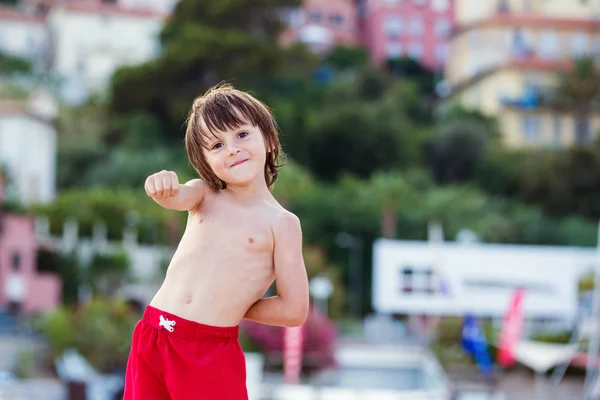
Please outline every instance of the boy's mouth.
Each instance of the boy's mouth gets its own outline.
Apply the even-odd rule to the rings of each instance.
[[[249,160],[247,159],[244,159],[237,161],[233,163],[230,167],[231,168],[239,165],[244,163],[245,162]]]

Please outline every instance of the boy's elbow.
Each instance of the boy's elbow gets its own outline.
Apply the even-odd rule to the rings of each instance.
[[[308,301],[304,303],[293,308],[294,311],[290,314],[288,322],[288,327],[297,327],[303,325],[306,321],[308,317],[309,311],[309,306]]]

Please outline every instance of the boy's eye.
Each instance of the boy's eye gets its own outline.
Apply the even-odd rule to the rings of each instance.
[[[217,149],[221,147],[222,145],[222,143],[215,143],[212,147],[211,149]]]
[[[248,134],[248,133],[244,131],[245,132],[240,132],[238,135],[238,137],[243,138],[249,135]]]

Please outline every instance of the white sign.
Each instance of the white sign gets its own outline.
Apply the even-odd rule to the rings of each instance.
[[[373,307],[379,313],[453,315],[475,314],[479,316],[502,317],[516,288],[523,287],[525,291],[523,306],[526,317],[567,319],[572,322],[576,317],[578,308],[577,297],[577,286],[579,278],[593,267],[596,255],[596,249],[566,247],[484,244],[462,245],[458,243],[431,244],[427,242],[399,241],[379,239],[374,243],[373,256]]]

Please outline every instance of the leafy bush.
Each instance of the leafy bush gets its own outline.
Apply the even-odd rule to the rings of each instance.
[[[76,304],[78,298],[78,289],[83,280],[82,271],[76,256],[72,254],[64,254],[51,250],[43,248],[39,248],[37,252],[37,270],[41,272],[55,273],[58,274],[61,280],[62,294],[62,303],[66,305]]]
[[[45,316],[39,322],[39,326],[42,333],[49,345],[52,359],[57,359],[67,348],[74,348],[84,356],[94,368],[103,373],[125,369],[130,349],[132,333],[135,325],[141,316],[134,314],[126,303],[120,300],[103,300],[98,299],[74,309],[64,307],[60,308]]]
[[[97,253],[93,256],[89,270],[89,274],[88,278],[90,283],[94,289],[103,295],[109,296],[114,295],[114,291],[119,287],[121,281],[127,276],[129,269],[130,261],[127,253],[123,251],[113,253],[101,254]]]
[[[177,220],[177,226],[183,229],[184,213],[176,213],[165,209],[159,206],[146,196],[142,188],[138,191],[122,190],[117,191],[98,187],[86,190],[76,189],[64,191],[51,203],[47,205],[36,205],[33,209],[34,214],[46,216],[50,219],[50,229],[52,234],[62,234],[63,226],[68,217],[76,218],[79,225],[79,235],[88,237],[92,235],[94,225],[99,222],[105,223],[107,228],[107,235],[110,240],[122,240],[124,230],[131,222],[137,226],[139,241],[145,243],[163,243],[172,242],[174,237],[179,237],[180,231],[173,231],[173,220]]]

